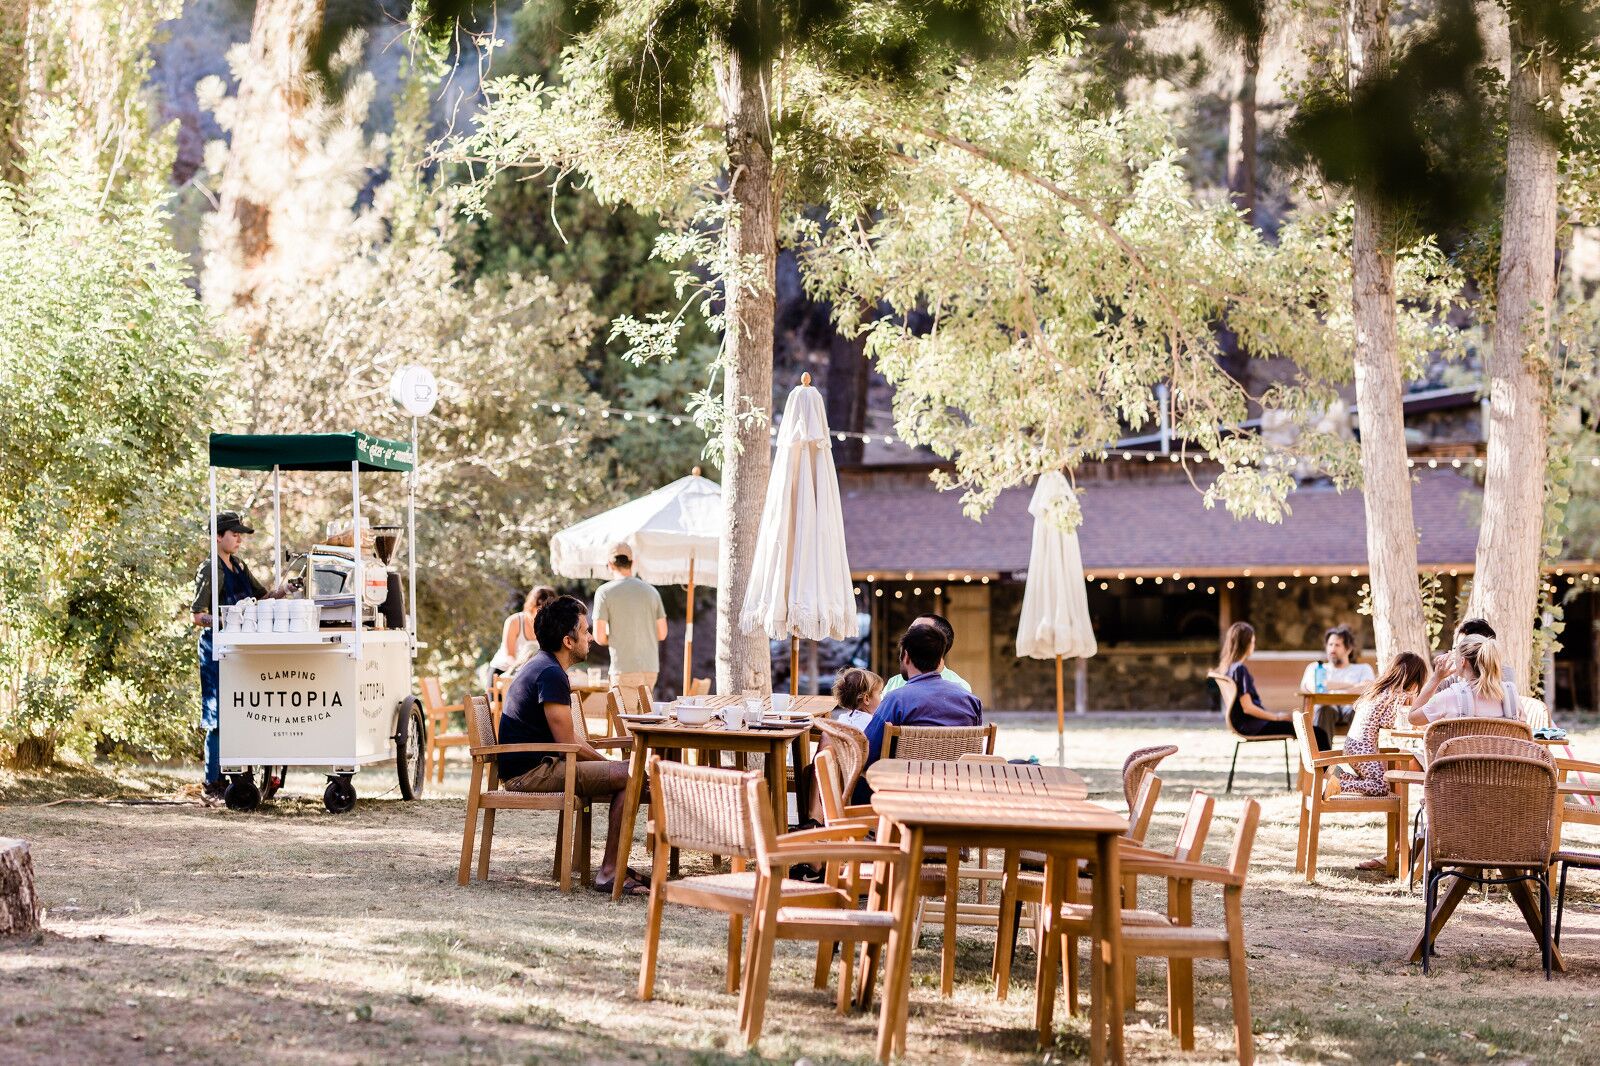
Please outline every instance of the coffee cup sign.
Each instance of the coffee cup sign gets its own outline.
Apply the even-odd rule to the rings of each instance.
[[[391,379],[390,392],[392,400],[412,417],[423,417],[430,413],[436,404],[438,397],[437,383],[432,372],[425,367],[415,364],[408,364],[397,369]]]

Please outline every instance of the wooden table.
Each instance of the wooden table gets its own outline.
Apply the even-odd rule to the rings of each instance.
[[[898,827],[909,873],[889,887],[875,882],[872,899],[879,906],[890,896],[898,924],[886,967],[878,1050],[879,1059],[886,1061],[894,1051],[904,1052],[910,985],[911,935],[918,898],[917,883],[926,847],[942,845],[952,852],[966,845],[1046,852],[1047,907],[1045,939],[1039,953],[1036,1016],[1039,1044],[1045,1048],[1053,1038],[1053,1021],[1062,939],[1055,925],[1066,891],[1066,878],[1076,876],[1080,858],[1097,863],[1093,897],[1091,1063],[1124,1061],[1120,908],[1119,838],[1129,830],[1126,818],[1096,804],[1033,794],[1010,794],[991,791],[948,790],[940,792],[876,791],[871,806],[884,822],[883,840],[890,825]],[[862,958],[861,994],[870,995],[874,951],[866,950]]]
[[[634,741],[620,837],[619,871],[625,872],[638,808],[645,785],[649,756],[652,751],[683,749],[753,753],[765,755],[765,771],[777,824],[787,826],[786,751],[790,743],[809,732],[809,726],[801,724],[771,728],[727,729],[718,720],[704,726],[683,726],[671,720],[653,723],[633,722],[624,719],[624,724]],[[613,887],[613,899],[620,899],[625,877],[619,872]]]
[[[1302,710],[1314,712],[1316,707],[1323,706],[1345,706],[1352,705],[1357,702],[1363,693],[1359,692],[1336,692],[1332,691],[1320,692],[1308,691],[1301,689],[1298,694],[1301,700],[1301,706]]]
[[[1015,796],[1043,796],[1069,800],[1084,800],[1088,794],[1087,784],[1076,772],[1060,767],[1012,763],[1000,764],[958,761],[889,759],[874,763],[864,774],[873,791],[894,792],[945,792],[982,793]]]

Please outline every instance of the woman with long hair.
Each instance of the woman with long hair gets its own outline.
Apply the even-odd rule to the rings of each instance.
[[[1227,713],[1232,729],[1245,736],[1293,737],[1292,713],[1270,711],[1262,706],[1253,676],[1245,664],[1255,650],[1255,632],[1251,624],[1241,621],[1233,624],[1225,634],[1217,672],[1227,676],[1236,684],[1237,694]],[[1325,751],[1330,745],[1329,736],[1319,725],[1313,728],[1320,747]]]
[[[534,635],[534,622],[539,609],[558,597],[556,591],[548,586],[540,585],[532,588],[525,598],[522,610],[506,618],[503,625],[502,642],[491,662],[491,674],[511,673],[524,659],[539,651]]]
[[[1522,716],[1520,700],[1512,683],[1505,675],[1502,649],[1497,639],[1475,635],[1466,637],[1458,644],[1455,653],[1461,662],[1461,677],[1441,689],[1426,702],[1411,709],[1409,719],[1412,724],[1423,725],[1448,718],[1479,716],[1520,720]]]
[[[1428,668],[1425,659],[1413,653],[1403,652],[1395,656],[1388,667],[1355,704],[1352,726],[1345,739],[1344,752],[1347,756],[1377,754],[1379,731],[1392,727],[1401,708],[1408,707],[1427,680]],[[1385,765],[1376,761],[1351,763],[1349,772],[1342,767],[1335,768],[1341,790],[1377,797],[1389,795],[1392,789],[1384,777]]]

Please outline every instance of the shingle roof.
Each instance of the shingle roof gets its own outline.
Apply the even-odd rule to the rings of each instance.
[[[1078,534],[1086,572],[1233,574],[1247,569],[1260,574],[1366,569],[1364,499],[1359,490],[1340,492],[1325,484],[1301,487],[1289,498],[1291,512],[1279,526],[1231,516],[1223,507],[1206,510],[1201,493],[1186,481],[1115,481],[1079,483],[1084,520]],[[963,516],[958,492],[940,493],[929,483],[879,483],[846,475],[841,486],[849,561],[856,576],[964,573],[1014,573],[1028,569],[1032,521],[1027,509],[1032,487],[1007,490],[980,523]],[[1419,561],[1424,567],[1473,568],[1482,490],[1469,478],[1450,469],[1418,470],[1413,489],[1414,518],[1420,531]]]

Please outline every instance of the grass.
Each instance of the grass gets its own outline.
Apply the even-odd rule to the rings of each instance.
[[[876,1017],[834,1015],[830,995],[810,988],[811,954],[803,945],[780,945],[761,1055],[746,1055],[734,1035],[736,1002],[721,991],[725,926],[692,910],[669,911],[655,1002],[634,998],[645,901],[555,892],[549,875],[554,819],[539,813],[501,817],[490,882],[456,886],[464,780],[457,763],[442,793],[409,805],[393,798],[392,768],[363,773],[357,811],[337,819],[321,811],[321,777],[292,773],[286,797],[247,816],[197,805],[192,772],[112,768],[0,777],[0,827],[30,841],[47,919],[43,940],[0,949],[0,1060],[18,1064],[74,1062],[297,1063],[609,1063],[862,1062],[870,1060]],[[1243,795],[1261,798],[1265,812],[1245,905],[1257,1050],[1262,1062],[1600,1062],[1600,881],[1575,875],[1564,930],[1569,972],[1546,984],[1539,971],[1537,947],[1504,895],[1465,901],[1443,936],[1436,970],[1427,978],[1403,959],[1421,923],[1421,898],[1353,866],[1381,844],[1376,820],[1326,822],[1318,884],[1293,875],[1294,801],[1282,791],[1282,763],[1274,746],[1246,749],[1233,797],[1220,796],[1233,743],[1208,717],[1097,716],[1069,722],[1068,759],[1105,801],[1121,805],[1117,768],[1133,747],[1174,742],[1152,841],[1170,843],[1192,787],[1219,795],[1209,858],[1222,860]],[[915,961],[908,1057],[914,1062],[1071,1062],[1087,1054],[1086,1026],[1061,1012],[1052,1048],[1040,1053],[1031,1030],[1031,955],[1024,951],[1011,999],[996,1003],[986,980],[992,933],[963,929],[956,994],[947,1002],[937,996],[938,932],[928,931]],[[1186,1056],[1166,1033],[1161,969],[1146,962],[1126,1033],[1135,1061],[1229,1062],[1234,1054],[1225,969],[1197,964],[1198,1050]],[[1054,758],[1053,722],[1020,714],[1002,719],[1002,752]],[[1217,896],[1199,890],[1199,922],[1221,921]]]

